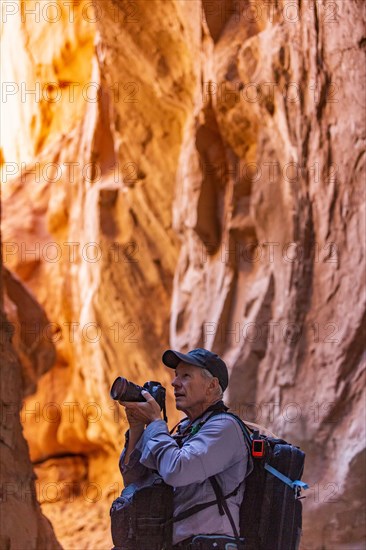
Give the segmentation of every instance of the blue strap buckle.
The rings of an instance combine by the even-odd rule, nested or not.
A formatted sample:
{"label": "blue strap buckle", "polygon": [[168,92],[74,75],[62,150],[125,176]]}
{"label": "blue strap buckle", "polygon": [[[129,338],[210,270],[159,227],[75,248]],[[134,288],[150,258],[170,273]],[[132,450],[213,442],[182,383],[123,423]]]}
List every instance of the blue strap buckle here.
{"label": "blue strap buckle", "polygon": [[264,468],[291,488],[295,493],[295,497],[299,499],[302,488],[305,490],[309,488],[308,484],[299,480],[292,481],[292,480],[271,466],[267,463],[265,463]]}

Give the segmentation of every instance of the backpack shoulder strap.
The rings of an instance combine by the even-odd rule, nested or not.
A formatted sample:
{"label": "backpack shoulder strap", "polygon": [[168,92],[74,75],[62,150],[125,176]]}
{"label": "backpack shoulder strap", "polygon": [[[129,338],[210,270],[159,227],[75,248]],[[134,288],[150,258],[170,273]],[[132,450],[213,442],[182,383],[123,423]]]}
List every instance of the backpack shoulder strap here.
{"label": "backpack shoulder strap", "polygon": [[251,452],[251,446],[252,444],[251,435],[254,431],[248,426],[247,426],[241,418],[235,414],[231,412],[227,411],[215,411],[211,414],[209,418],[214,415],[220,414],[223,413],[232,417],[237,421],[241,429],[244,436],[244,438],[249,447],[249,452]]}
{"label": "backpack shoulder strap", "polygon": [[[174,523],[180,521],[197,513],[202,510],[207,508],[218,504],[217,498],[211,501],[195,505],[181,512],[176,516],[175,516],[169,520],[168,519],[168,523]],[[225,501],[229,498],[236,495],[240,487],[241,482],[234,490],[227,495],[222,497]],[[220,515],[223,515],[225,513],[220,511]],[[214,488],[215,495],[216,497],[216,492]],[[211,482],[211,478],[210,479]]]}
{"label": "backpack shoulder strap", "polygon": [[227,497],[224,497],[222,490],[215,476],[209,477],[209,479],[215,493],[220,515],[226,514],[229,520],[235,537],[238,541],[240,543],[239,537],[239,533],[237,529],[233,518],[227,503],[226,501]]}

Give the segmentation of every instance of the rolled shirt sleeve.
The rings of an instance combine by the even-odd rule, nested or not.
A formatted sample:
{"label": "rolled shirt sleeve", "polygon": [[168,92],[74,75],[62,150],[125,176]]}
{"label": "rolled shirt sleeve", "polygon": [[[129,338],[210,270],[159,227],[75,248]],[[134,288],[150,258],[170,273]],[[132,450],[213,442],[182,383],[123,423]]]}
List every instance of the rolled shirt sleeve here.
{"label": "rolled shirt sleeve", "polygon": [[202,482],[211,476],[219,474],[234,464],[245,459],[245,453],[248,454],[243,435],[237,421],[231,417],[223,414],[210,419],[205,425],[180,448],[176,442],[169,433],[166,423],[162,420],[155,420],[147,426],[135,449],[141,452],[140,463],[145,467],[157,470],[166,483],[175,487],[181,487],[189,484]]}

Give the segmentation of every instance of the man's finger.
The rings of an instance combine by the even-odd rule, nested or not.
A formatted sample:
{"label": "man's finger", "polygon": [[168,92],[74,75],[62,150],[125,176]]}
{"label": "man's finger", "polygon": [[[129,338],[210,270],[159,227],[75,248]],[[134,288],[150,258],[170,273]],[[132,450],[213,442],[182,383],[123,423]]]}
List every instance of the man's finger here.
{"label": "man's finger", "polygon": [[119,403],[125,407],[127,409],[131,410],[135,410],[136,406],[135,408],[135,403],[133,402],[125,402],[119,401]]}
{"label": "man's finger", "polygon": [[141,391],[143,392],[141,392],[143,396],[147,402],[150,401],[154,400],[154,399],[148,391],[144,390]]}

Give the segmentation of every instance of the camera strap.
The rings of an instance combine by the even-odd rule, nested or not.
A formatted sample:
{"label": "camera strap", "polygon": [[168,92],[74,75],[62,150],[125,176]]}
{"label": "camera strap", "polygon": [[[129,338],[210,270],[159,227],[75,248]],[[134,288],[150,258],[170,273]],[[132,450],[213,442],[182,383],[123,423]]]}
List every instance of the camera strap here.
{"label": "camera strap", "polygon": [[162,408],[163,416],[165,422],[168,423],[168,420],[166,412],[166,407],[165,398],[163,404]]}
{"label": "camera strap", "polygon": [[[203,416],[208,412],[212,411],[225,412],[228,410],[228,407],[224,404],[222,400],[220,400],[207,408],[204,412],[193,421],[194,422]],[[182,419],[169,431],[170,435],[172,435],[176,429],[178,427],[184,422],[188,420],[188,417],[185,417]],[[186,429],[188,430],[188,428],[192,426],[191,422],[187,427]],[[204,421],[205,423],[208,419],[208,418]]]}
{"label": "camera strap", "polygon": [[[188,416],[179,421],[169,432],[176,441],[180,448],[183,444],[183,439],[187,437],[189,438],[197,433],[206,422],[215,414],[219,412],[226,412],[228,409],[221,399],[220,400],[207,408],[203,413],[196,418],[193,422],[195,422],[201,418],[209,412],[212,412],[209,416],[197,424],[193,425],[191,421],[186,427],[182,433],[180,432],[179,428],[182,423],[188,420]],[[173,434],[177,427],[178,429],[177,433]]]}

